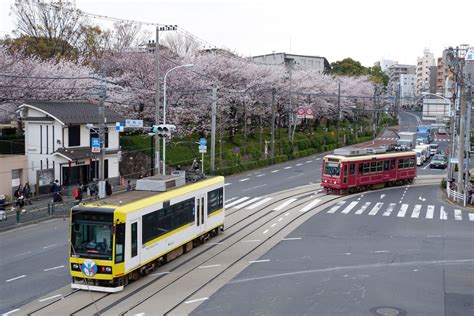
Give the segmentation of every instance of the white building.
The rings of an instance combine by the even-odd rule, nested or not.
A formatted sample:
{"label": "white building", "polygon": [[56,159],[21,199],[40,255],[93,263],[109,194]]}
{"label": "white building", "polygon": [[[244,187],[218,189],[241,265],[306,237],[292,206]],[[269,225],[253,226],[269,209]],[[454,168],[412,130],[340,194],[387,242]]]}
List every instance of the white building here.
{"label": "white building", "polygon": [[377,63],[381,68],[381,69],[383,72],[388,74],[390,66],[398,64],[398,61],[382,59]]}
{"label": "white building", "polygon": [[416,75],[414,74],[400,74],[400,104],[402,108],[410,108],[416,105]]}
{"label": "white building", "polygon": [[[19,107],[25,131],[25,152],[28,163],[28,180],[37,193],[47,193],[50,183],[57,179],[63,185],[74,185],[80,182],[87,183],[94,178],[98,178],[99,162],[99,154],[91,152],[91,138],[98,138],[98,130],[94,128],[90,129],[85,124],[93,124],[98,127],[100,118],[97,105],[89,103],[67,102],[41,102],[36,101],[23,104]],[[114,127],[116,122],[124,121],[122,117],[113,111],[105,109],[106,123],[105,143],[106,153],[104,165],[104,171],[105,178],[114,178],[119,177],[119,134]]]}
{"label": "white building", "polygon": [[425,49],[422,56],[417,58],[416,79],[416,94],[420,96],[422,92],[430,92],[430,76],[432,73],[431,67],[437,66],[436,65],[433,53],[430,53],[429,49]]}
{"label": "white building", "polygon": [[277,65],[284,64],[291,61],[293,63],[309,69],[315,70],[320,73],[327,72],[330,68],[329,63],[326,58],[317,56],[299,55],[283,53],[273,53],[271,54],[255,56],[251,57],[252,60],[258,63]]}

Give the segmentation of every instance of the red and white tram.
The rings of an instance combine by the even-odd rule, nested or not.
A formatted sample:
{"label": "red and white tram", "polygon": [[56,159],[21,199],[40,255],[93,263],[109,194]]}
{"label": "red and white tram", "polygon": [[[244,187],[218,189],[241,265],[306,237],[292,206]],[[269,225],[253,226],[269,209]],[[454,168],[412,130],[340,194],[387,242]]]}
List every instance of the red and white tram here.
{"label": "red and white tram", "polygon": [[333,155],[326,155],[323,160],[321,186],[325,188],[328,193],[343,194],[357,192],[389,186],[412,183],[416,175],[416,153],[412,151],[396,152],[387,152],[383,149],[371,149],[344,148],[335,150]]}

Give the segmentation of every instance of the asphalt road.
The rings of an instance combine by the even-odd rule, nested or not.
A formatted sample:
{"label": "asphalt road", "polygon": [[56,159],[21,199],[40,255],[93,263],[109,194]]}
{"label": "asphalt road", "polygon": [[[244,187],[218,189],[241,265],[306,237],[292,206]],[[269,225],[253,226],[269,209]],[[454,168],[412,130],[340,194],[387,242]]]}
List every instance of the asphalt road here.
{"label": "asphalt road", "polygon": [[363,196],[350,198],[338,208],[327,209],[312,217],[287,237],[294,239],[280,243],[260,258],[262,262],[250,266],[198,307],[191,315],[430,315],[474,315],[474,254],[473,250],[474,232],[474,215],[440,201],[437,186],[425,187],[405,187],[368,193]]}
{"label": "asphalt road", "polygon": [[[60,219],[29,226],[0,234],[0,268],[2,272],[0,278],[0,313],[4,313],[12,310],[27,302],[40,298],[54,290],[67,285],[70,281],[68,269],[68,222]],[[261,196],[307,184],[320,182],[323,153],[312,156],[276,165],[226,178],[226,202],[243,200]],[[400,117],[401,126],[408,129],[417,124],[416,114],[401,112]],[[419,174],[438,174],[446,171],[425,169],[418,168]],[[445,146],[448,142],[440,142],[440,146]]]}

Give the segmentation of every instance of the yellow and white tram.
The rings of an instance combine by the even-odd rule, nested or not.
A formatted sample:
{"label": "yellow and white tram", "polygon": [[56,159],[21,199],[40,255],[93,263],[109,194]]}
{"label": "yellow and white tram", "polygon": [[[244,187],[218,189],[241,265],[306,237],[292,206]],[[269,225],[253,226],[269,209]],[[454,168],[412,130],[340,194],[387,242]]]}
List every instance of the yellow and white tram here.
{"label": "yellow and white tram", "polygon": [[163,183],[166,191],[160,192],[145,190],[137,190],[115,195],[92,203],[78,205],[71,209],[71,225],[70,270],[72,278],[71,288],[108,292],[119,292],[130,281],[135,280],[152,271],[157,267],[192,249],[196,245],[224,230],[224,178],[219,176],[209,178],[193,183],[167,189],[174,186],[176,181],[169,178]]}

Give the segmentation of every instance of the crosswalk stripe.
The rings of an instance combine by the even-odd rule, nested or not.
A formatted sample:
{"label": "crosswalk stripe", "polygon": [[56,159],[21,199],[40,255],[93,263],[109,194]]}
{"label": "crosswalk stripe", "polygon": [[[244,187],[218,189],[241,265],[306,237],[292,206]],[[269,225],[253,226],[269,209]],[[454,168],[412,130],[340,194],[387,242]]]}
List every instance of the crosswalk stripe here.
{"label": "crosswalk stripe", "polygon": [[346,203],[346,201],[341,201],[339,202],[329,210],[328,209],[327,213],[335,213],[342,205]]}
{"label": "crosswalk stripe", "polygon": [[244,202],[240,204],[233,206],[233,209],[240,209],[246,206],[259,200],[260,198],[261,197],[257,197],[252,199],[251,199]]}
{"label": "crosswalk stripe", "polygon": [[420,212],[422,205],[415,205],[415,206],[412,213],[411,217],[414,218],[418,218],[420,214]]}
{"label": "crosswalk stripe", "polygon": [[372,209],[368,214],[368,215],[372,215],[373,216],[377,214],[377,213],[383,205],[385,203],[379,202],[377,203],[376,203],[374,207]]}
{"label": "crosswalk stripe", "polygon": [[460,209],[456,209],[455,208],[454,213],[455,220],[462,220],[462,213]]}
{"label": "crosswalk stripe", "polygon": [[235,201],[233,201],[233,202],[226,205],[224,206],[227,208],[231,207],[240,203],[250,198],[251,197],[243,197]]}
{"label": "crosswalk stripe", "polygon": [[358,201],[354,201],[350,203],[341,213],[346,214],[348,214],[358,203]]}
{"label": "crosswalk stripe", "polygon": [[402,205],[398,213],[397,212],[397,217],[403,217],[405,216],[409,206],[408,204],[402,204]]}
{"label": "crosswalk stripe", "polygon": [[440,209],[440,220],[447,220],[447,213],[444,209],[444,206],[441,206]]}
{"label": "crosswalk stripe", "polygon": [[474,221],[474,213],[468,213],[469,221]]}
{"label": "crosswalk stripe", "polygon": [[254,204],[249,206],[245,209],[250,210],[251,210],[271,200],[273,198],[269,197],[267,198],[266,198],[262,200],[261,200]]}
{"label": "crosswalk stripe", "polygon": [[355,212],[356,215],[360,215],[361,214],[370,206],[371,202],[366,202],[362,207]]}
{"label": "crosswalk stripe", "polygon": [[224,202],[227,204],[234,200],[238,198],[239,197],[235,197],[231,198]]}
{"label": "crosswalk stripe", "polygon": [[300,212],[305,212],[310,210],[315,206],[321,201],[320,199],[316,199],[314,200],[301,209]]}
{"label": "crosswalk stripe", "polygon": [[392,212],[396,205],[396,203],[390,203],[388,208],[387,209],[383,214],[383,216],[390,216]]}
{"label": "crosswalk stripe", "polygon": [[435,209],[434,205],[428,205],[427,209],[426,218],[428,219],[432,219],[434,215],[434,207]]}
{"label": "crosswalk stripe", "polygon": [[272,209],[275,211],[277,211],[281,210],[286,207],[290,204],[297,200],[296,198],[291,198],[293,199],[290,199],[284,202],[278,206]]}

